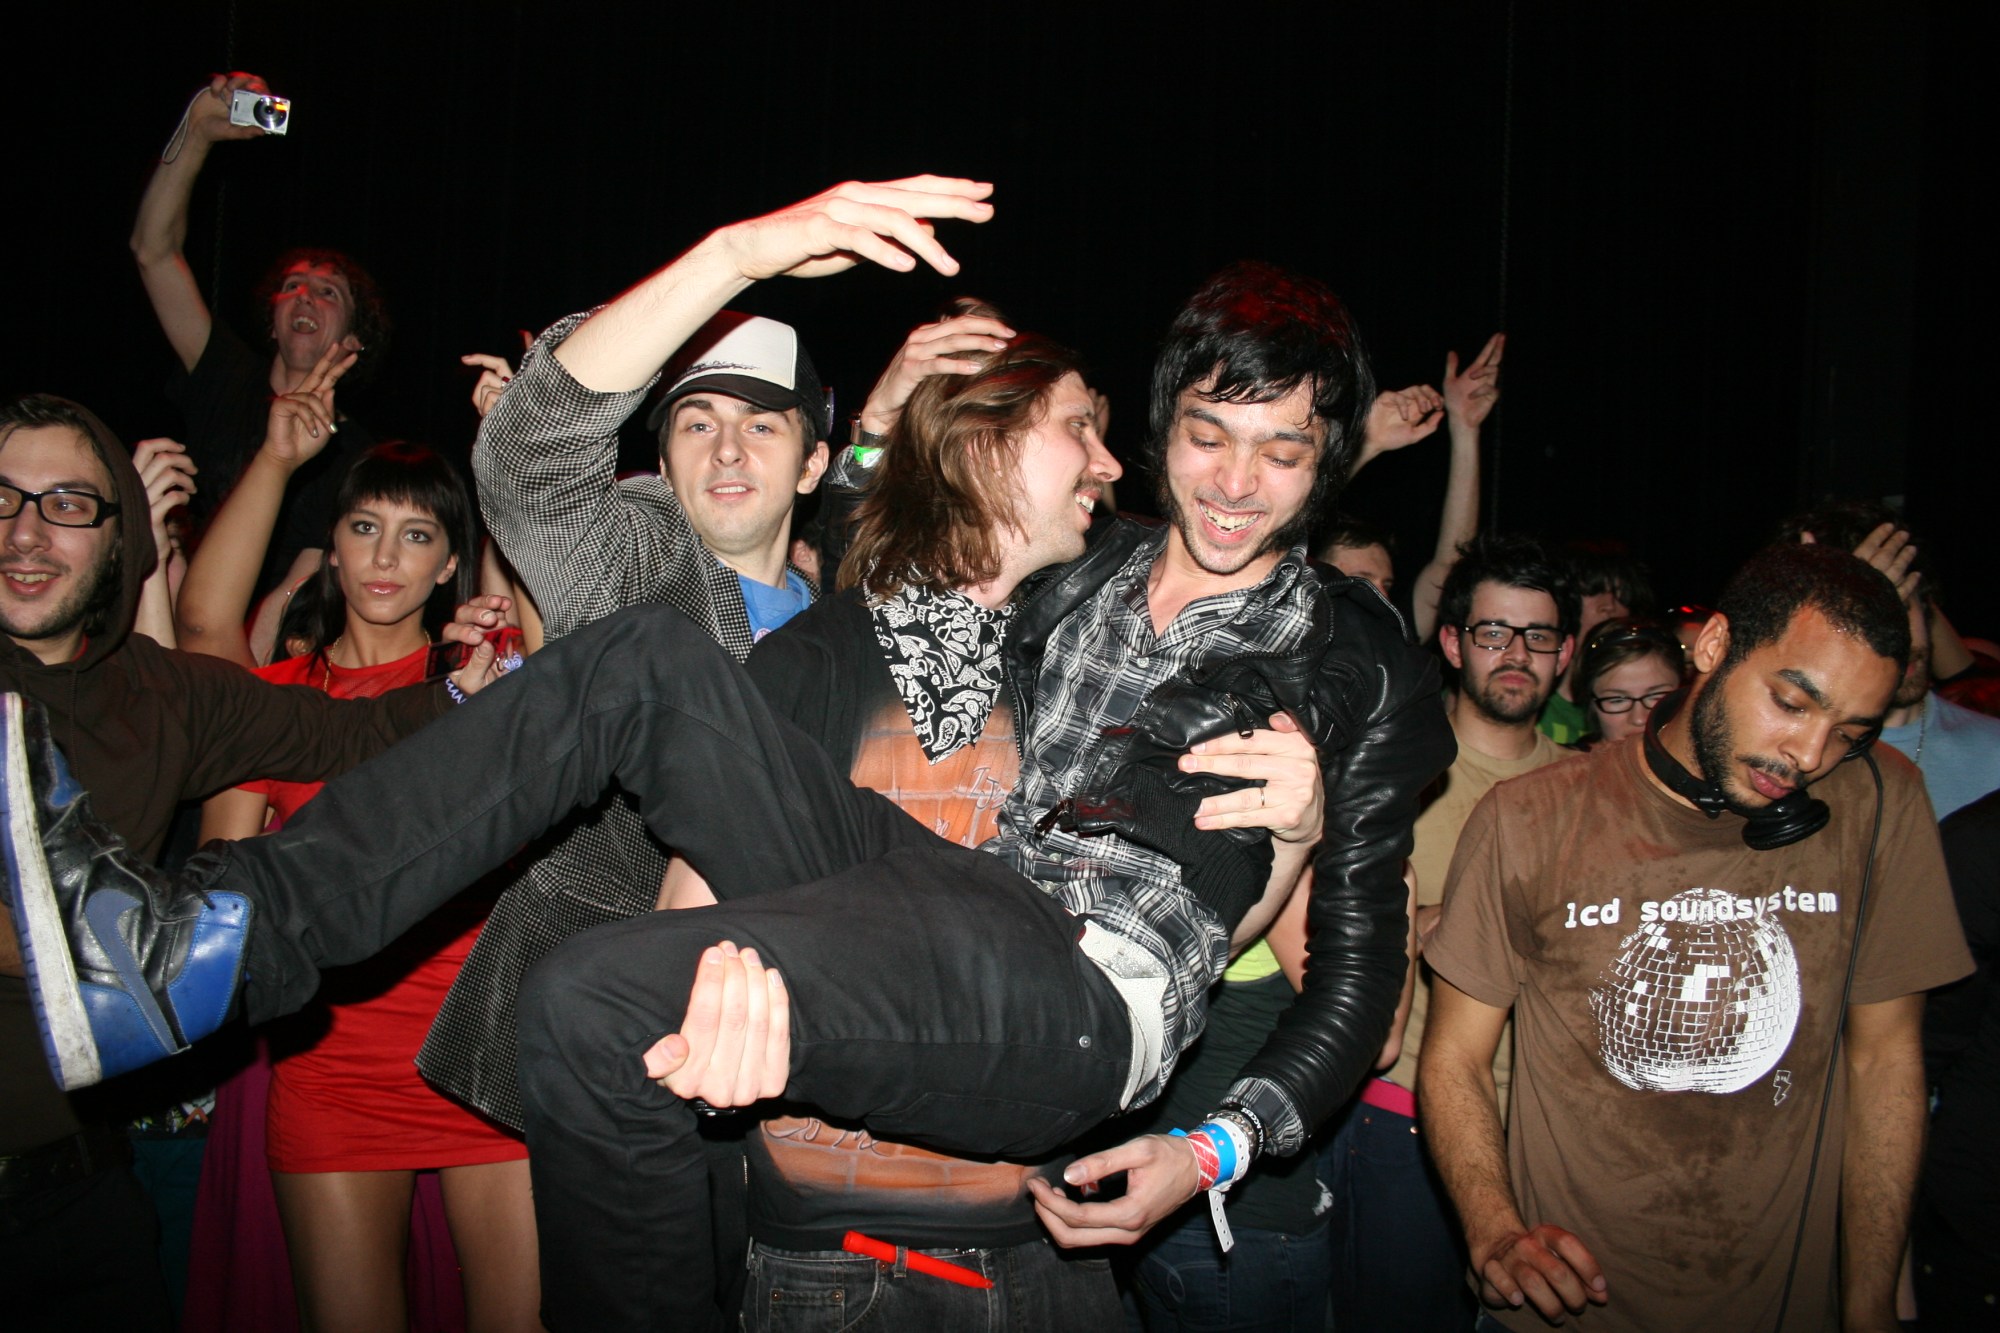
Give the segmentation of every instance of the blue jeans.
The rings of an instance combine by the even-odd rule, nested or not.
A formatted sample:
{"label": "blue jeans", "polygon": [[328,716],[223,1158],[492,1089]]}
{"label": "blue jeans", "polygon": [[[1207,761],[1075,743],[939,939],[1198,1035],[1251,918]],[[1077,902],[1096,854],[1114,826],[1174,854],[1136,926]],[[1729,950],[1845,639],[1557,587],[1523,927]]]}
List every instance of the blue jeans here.
{"label": "blue jeans", "polygon": [[981,1250],[930,1249],[922,1252],[979,1272],[995,1282],[993,1289],[980,1290],[839,1251],[796,1252],[755,1245],[751,1251],[742,1326],[751,1333],[832,1333],[848,1329],[981,1331],[1034,1330],[1116,1333],[1121,1306],[1106,1258],[1067,1254],[1042,1240],[1011,1247]]}
{"label": "blue jeans", "polygon": [[1150,1242],[1132,1277],[1146,1332],[1227,1330],[1231,1333],[1319,1333],[1325,1326],[1328,1290],[1327,1231],[1324,1222],[1301,1235],[1242,1227],[1233,1228],[1234,1246],[1226,1256],[1221,1251],[1205,1200],[1199,1199],[1177,1227]]}
{"label": "blue jeans", "polygon": [[1424,1147],[1416,1121],[1359,1101],[1352,1104],[1323,1154],[1320,1171],[1334,1199],[1328,1231],[1331,1246],[1333,1309],[1336,1328],[1364,1333],[1390,1328],[1418,1333],[1465,1333],[1480,1312],[1466,1281],[1467,1261],[1456,1215]]}

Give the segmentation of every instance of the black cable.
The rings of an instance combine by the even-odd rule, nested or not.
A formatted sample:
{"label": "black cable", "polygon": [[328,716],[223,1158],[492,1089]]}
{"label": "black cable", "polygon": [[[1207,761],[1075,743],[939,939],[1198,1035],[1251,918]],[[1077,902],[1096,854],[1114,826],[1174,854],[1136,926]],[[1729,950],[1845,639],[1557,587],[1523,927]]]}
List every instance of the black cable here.
{"label": "black cable", "polygon": [[1855,924],[1836,1022],[1802,1203],[1776,1321],[1773,1326],[1774,1333],[1781,1333],[1800,1257],[1836,1073],[1838,1069],[1845,1021],[1858,961],[1858,954],[1883,819],[1884,791],[1879,769],[1871,753],[1864,750],[1861,756],[1866,762],[1873,777],[1877,799],[1873,827],[1857,905]]}

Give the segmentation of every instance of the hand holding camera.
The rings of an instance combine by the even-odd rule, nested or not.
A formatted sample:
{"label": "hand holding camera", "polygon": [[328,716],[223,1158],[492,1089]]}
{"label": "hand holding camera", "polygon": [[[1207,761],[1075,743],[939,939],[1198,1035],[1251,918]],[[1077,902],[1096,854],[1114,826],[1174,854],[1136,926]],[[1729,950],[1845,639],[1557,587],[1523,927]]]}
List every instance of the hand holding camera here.
{"label": "hand holding camera", "polygon": [[229,139],[242,139],[289,133],[290,99],[273,93],[259,76],[239,71],[228,75],[214,74],[206,87],[196,93],[161,158],[172,163],[188,141],[193,140],[203,152],[212,143]]}

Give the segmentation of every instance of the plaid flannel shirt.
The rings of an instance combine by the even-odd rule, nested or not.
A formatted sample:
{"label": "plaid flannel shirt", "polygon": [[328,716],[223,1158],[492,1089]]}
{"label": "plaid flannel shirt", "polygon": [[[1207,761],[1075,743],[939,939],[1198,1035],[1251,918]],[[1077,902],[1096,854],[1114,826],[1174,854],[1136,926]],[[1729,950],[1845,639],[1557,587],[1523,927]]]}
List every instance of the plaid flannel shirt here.
{"label": "plaid flannel shirt", "polygon": [[[1179,1056],[1205,1026],[1207,992],[1227,963],[1228,939],[1212,913],[1181,888],[1179,867],[1170,858],[1115,835],[1083,837],[1054,828],[1038,834],[1037,820],[1075,790],[1108,729],[1126,724],[1152,690],[1179,675],[1252,653],[1286,653],[1300,646],[1312,626],[1316,583],[1306,575],[1304,549],[1293,549],[1258,585],[1192,602],[1156,637],[1148,607],[1148,575],[1166,540],[1165,528],[1136,549],[1116,574],[1058,625],[1043,656],[1019,779],[1000,816],[1000,833],[985,846],[1059,898],[1069,910],[1135,946],[1162,966],[1170,981],[1163,998],[1165,1047],[1160,1070],[1138,1093],[1134,1105],[1156,1098]],[[1299,1113],[1273,1084],[1232,1090],[1264,1119],[1275,1148],[1303,1138]]]}

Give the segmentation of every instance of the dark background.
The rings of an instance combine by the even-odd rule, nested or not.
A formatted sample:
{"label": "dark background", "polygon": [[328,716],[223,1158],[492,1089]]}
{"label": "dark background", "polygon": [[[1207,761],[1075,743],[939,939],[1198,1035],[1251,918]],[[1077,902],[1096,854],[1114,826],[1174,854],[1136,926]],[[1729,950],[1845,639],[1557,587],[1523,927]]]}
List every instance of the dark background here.
{"label": "dark background", "polygon": [[[1158,333],[1198,279],[1231,258],[1262,257],[1325,277],[1356,310],[1385,386],[1438,380],[1446,347],[1469,357],[1495,328],[1509,331],[1505,402],[1487,428],[1485,522],[1561,538],[1622,539],[1653,564],[1663,599],[1704,599],[1783,514],[1825,493],[1904,499],[1967,633],[2000,632],[2000,599],[1985,560],[1991,437],[1977,421],[1987,373],[1977,306],[1991,285],[1990,220],[1974,211],[1991,163],[1983,25],[1973,4],[1352,3],[1212,6],[1185,23],[1164,7],[1026,3],[955,8],[568,4],[398,5],[186,4],[129,12],[77,4],[6,22],[17,89],[9,158],[0,391],[49,390],[82,399],[131,439],[179,427],[161,392],[172,364],[125,250],[137,196],[187,97],[211,70],[252,69],[296,102],[289,138],[219,146],[198,189],[188,252],[219,313],[254,335],[248,288],[278,248],[302,242],[350,250],[388,291],[399,328],[383,374],[343,404],[379,430],[463,451],[474,427],[458,353],[517,350],[515,333],[611,296],[717,224],[781,206],[836,181],[934,171],[995,181],[996,221],[943,228],[961,278],[868,271],[754,288],[738,305],[797,323],[848,413],[905,331],[949,295],[971,291],[1088,353],[1114,403],[1112,446],[1130,463],[1144,434],[1144,380]],[[1345,504],[1395,527],[1405,579],[1429,556],[1445,474],[1442,435],[1364,471]],[[1120,503],[1148,508],[1150,483],[1128,473]]]}

